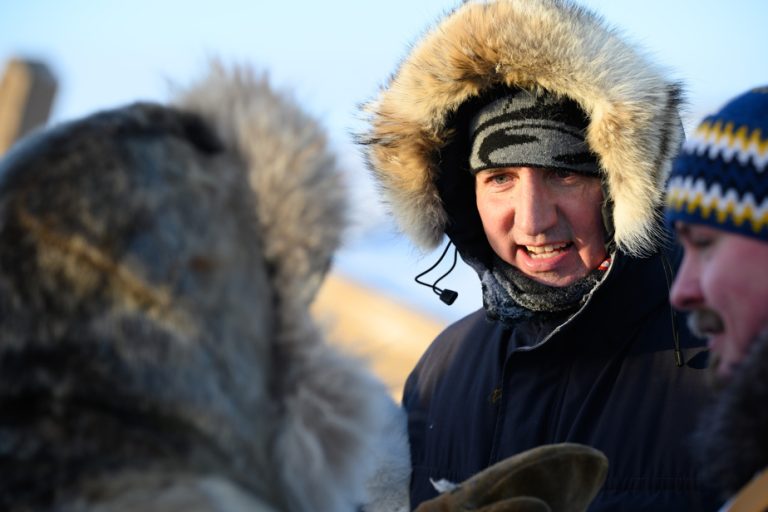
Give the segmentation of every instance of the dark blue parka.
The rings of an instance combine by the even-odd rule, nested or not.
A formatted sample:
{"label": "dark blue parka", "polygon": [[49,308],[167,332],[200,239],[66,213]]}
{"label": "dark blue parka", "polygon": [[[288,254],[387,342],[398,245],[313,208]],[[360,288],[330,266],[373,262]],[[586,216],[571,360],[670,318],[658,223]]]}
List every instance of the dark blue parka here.
{"label": "dark blue parka", "polygon": [[[412,506],[437,494],[429,479],[460,482],[491,464],[532,447],[551,443],[576,442],[594,446],[607,454],[610,466],[606,482],[590,510],[653,511],[717,510],[717,502],[711,491],[699,484],[688,441],[700,408],[707,399],[704,382],[707,353],[700,340],[691,337],[678,318],[673,321],[661,257],[657,255],[644,259],[618,257],[603,282],[580,311],[557,324],[542,325],[533,319],[511,328],[488,320],[482,309],[451,326],[434,341],[407,381],[403,401],[408,414],[413,470],[411,489]],[[677,367],[673,339],[678,333],[683,365]]]}

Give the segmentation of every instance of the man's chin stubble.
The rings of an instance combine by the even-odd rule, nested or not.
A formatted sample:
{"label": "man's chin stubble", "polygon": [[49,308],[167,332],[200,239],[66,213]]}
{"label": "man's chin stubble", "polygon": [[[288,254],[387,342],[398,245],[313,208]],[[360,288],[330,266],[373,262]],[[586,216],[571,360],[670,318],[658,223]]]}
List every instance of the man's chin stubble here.
{"label": "man's chin stubble", "polygon": [[721,357],[710,349],[709,354],[707,373],[707,378],[706,378],[708,386],[716,393],[721,391],[729,384],[729,379],[718,374],[718,370],[721,361]]}

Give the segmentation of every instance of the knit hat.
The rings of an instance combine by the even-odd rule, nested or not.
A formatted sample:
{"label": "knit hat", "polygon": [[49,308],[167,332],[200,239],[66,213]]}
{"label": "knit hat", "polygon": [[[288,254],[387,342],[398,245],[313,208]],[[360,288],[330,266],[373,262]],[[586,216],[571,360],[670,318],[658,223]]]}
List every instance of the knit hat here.
{"label": "knit hat", "polygon": [[545,93],[536,94],[522,89],[515,89],[510,94],[492,100],[480,109],[470,123],[471,148],[469,166],[473,175],[484,169],[506,167],[542,167],[571,170],[582,173],[597,175],[600,169],[595,154],[591,152],[584,135],[590,120],[574,100]]}
{"label": "knit hat", "polygon": [[768,85],[752,90],[733,99],[718,112],[704,119],[692,137],[686,141],[679,156],[675,159],[667,188],[667,219],[670,224],[679,220],[687,223],[702,224],[768,241],[768,148]]}

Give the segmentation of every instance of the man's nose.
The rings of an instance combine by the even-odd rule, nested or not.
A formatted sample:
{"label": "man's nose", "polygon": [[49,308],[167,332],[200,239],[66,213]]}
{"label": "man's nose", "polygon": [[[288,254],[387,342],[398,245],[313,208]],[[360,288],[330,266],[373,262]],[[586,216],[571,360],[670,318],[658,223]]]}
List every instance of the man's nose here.
{"label": "man's nose", "polygon": [[521,183],[515,198],[515,226],[519,232],[528,236],[535,236],[544,233],[557,224],[557,204],[540,175],[541,171],[535,170],[526,176],[521,178]]}
{"label": "man's nose", "polygon": [[689,310],[694,308],[702,303],[703,299],[700,286],[700,270],[695,260],[690,254],[686,253],[670,290],[670,301],[675,308],[681,310]]}

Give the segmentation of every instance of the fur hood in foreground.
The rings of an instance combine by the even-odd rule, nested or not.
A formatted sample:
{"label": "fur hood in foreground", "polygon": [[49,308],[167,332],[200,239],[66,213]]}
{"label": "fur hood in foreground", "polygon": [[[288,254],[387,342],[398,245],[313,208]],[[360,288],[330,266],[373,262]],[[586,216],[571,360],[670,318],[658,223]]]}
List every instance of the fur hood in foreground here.
{"label": "fur hood in foreground", "polygon": [[[630,255],[645,255],[653,251],[659,241],[658,212],[671,159],[681,143],[682,131],[678,111],[680,96],[678,85],[668,81],[642,54],[621,40],[598,16],[565,0],[499,0],[487,2],[467,2],[451,13],[417,43],[381,92],[365,109],[370,119],[370,130],[361,137],[371,167],[401,228],[423,249],[433,249],[447,232],[461,252],[466,244],[456,225],[465,222],[474,201],[466,197],[454,197],[456,189],[474,187],[467,172],[466,127],[472,103],[485,93],[501,86],[516,86],[534,91],[544,90],[574,99],[590,117],[586,138],[593,151],[598,155],[612,208],[612,220],[616,245]],[[452,174],[468,175],[456,183]]]}
{"label": "fur hood in foreground", "polygon": [[[321,127],[295,104],[246,71],[227,71],[217,66],[206,80],[182,93],[173,106],[143,103],[103,112],[50,129],[19,143],[0,163],[0,509],[8,511],[35,510],[109,511],[148,510],[209,510],[352,511],[367,500],[366,486],[380,452],[407,465],[407,447],[398,410],[385,388],[359,362],[330,348],[313,322],[308,309],[340,240],[346,213],[344,186]],[[385,435],[398,440],[394,445],[381,446]]]}

